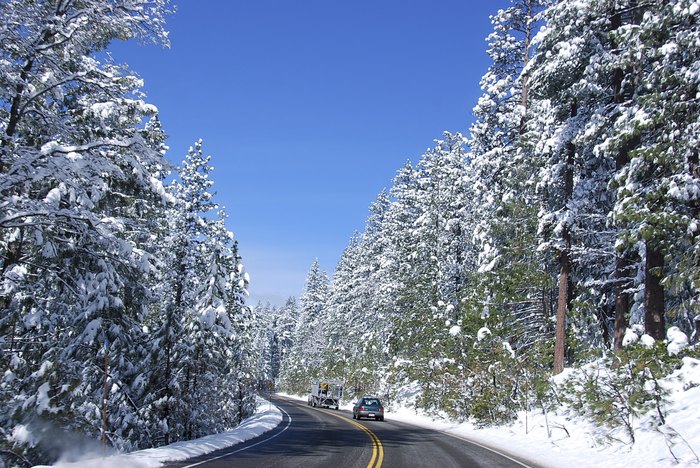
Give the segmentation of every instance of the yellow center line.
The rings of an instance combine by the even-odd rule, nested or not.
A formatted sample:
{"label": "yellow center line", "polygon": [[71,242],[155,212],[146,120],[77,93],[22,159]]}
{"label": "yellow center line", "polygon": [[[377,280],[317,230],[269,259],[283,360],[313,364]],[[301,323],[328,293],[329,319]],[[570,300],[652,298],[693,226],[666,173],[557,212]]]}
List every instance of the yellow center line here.
{"label": "yellow center line", "polygon": [[352,424],[366,432],[369,436],[372,442],[372,456],[366,468],[380,468],[383,462],[384,455],[383,446],[376,434],[368,428],[360,423],[336,413],[327,410],[319,409],[321,411],[325,413],[339,418],[347,422]]}

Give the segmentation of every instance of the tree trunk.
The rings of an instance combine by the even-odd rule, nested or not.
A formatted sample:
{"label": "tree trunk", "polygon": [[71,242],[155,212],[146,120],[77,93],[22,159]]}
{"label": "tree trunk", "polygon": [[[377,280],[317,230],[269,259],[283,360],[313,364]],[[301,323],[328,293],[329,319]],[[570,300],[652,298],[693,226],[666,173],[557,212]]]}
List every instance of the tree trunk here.
{"label": "tree trunk", "polygon": [[[562,235],[562,249],[560,255],[559,291],[557,307],[553,374],[558,374],[563,371],[566,351],[566,324],[570,300],[572,295],[571,286],[571,259],[570,255],[571,243],[571,233],[568,225],[564,225]],[[568,204],[573,195],[573,172],[576,146],[570,141],[566,146],[567,153],[563,177],[564,181],[564,205]],[[577,105],[575,101],[571,106],[571,117],[575,117],[577,113]]]}
{"label": "tree trunk", "polygon": [[[571,266],[568,247],[560,255],[559,292],[558,296],[556,320],[554,359],[554,374],[558,374],[562,372],[564,368],[564,361],[566,348],[565,344],[566,340],[566,324],[569,301],[569,281]],[[568,238],[568,231],[566,235]]]}
{"label": "tree trunk", "polygon": [[658,246],[647,241],[646,246],[645,279],[645,292],[644,296],[645,314],[645,332],[656,340],[663,340],[665,336],[664,290],[661,281],[663,277],[664,257]]}

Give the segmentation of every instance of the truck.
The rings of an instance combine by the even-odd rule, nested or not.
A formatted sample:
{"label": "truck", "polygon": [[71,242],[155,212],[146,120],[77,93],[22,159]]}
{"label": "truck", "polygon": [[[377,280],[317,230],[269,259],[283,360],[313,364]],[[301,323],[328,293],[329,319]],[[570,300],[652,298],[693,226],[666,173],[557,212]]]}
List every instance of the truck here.
{"label": "truck", "polygon": [[307,404],[313,407],[318,407],[316,406],[338,409],[343,392],[343,387],[341,383],[337,381],[325,379],[311,382],[311,387],[309,392]]}

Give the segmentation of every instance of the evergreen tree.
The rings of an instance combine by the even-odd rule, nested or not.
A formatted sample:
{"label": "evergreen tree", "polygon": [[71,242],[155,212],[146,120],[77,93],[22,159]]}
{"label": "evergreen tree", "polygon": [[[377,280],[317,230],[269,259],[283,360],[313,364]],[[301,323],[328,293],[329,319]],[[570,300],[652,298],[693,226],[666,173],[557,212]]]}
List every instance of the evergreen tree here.
{"label": "evergreen tree", "polygon": [[296,337],[294,333],[296,329],[299,318],[298,311],[299,307],[296,297],[288,297],[284,305],[279,310],[276,323],[275,332],[278,341],[279,349],[279,367],[275,375],[275,384],[285,387],[284,374],[287,373],[285,367],[290,365],[289,357],[293,349]]}
{"label": "evergreen tree", "polygon": [[326,303],[328,292],[328,278],[325,272],[321,271],[318,261],[314,261],[307,276],[305,288],[300,300],[299,318],[294,331],[294,341],[289,353],[284,357],[281,375],[281,380],[283,387],[292,392],[303,393],[308,389],[309,379],[319,377],[323,358],[322,353],[326,339]]}
{"label": "evergreen tree", "polygon": [[365,387],[364,376],[360,362],[362,349],[361,336],[363,327],[359,326],[369,314],[363,307],[365,301],[360,295],[360,289],[363,285],[359,272],[361,259],[360,254],[360,245],[361,239],[359,235],[354,235],[343,252],[337,264],[329,289],[327,304],[327,312],[328,322],[326,326],[327,340],[324,352],[324,361],[322,367],[325,375],[330,378],[342,379],[346,386],[345,393],[349,396],[353,393],[361,393]]}
{"label": "evergreen tree", "polygon": [[[109,5],[99,1],[67,2],[29,1],[3,2],[0,8],[0,193],[2,207],[0,219],[0,323],[6,376],[3,386],[2,440],[4,445],[14,430],[39,417],[59,426],[94,436],[100,432],[106,356],[109,361],[107,384],[109,400],[108,426],[110,443],[121,448],[132,448],[147,431],[138,422],[143,334],[140,323],[152,298],[141,280],[152,273],[155,261],[149,243],[150,216],[163,204],[162,132],[154,121],[157,109],[140,98],[141,81],[124,68],[95,58],[112,40],[136,38],[167,44],[163,23],[167,1],[116,1]],[[34,439],[17,448],[33,461],[49,460],[50,455]]]}
{"label": "evergreen tree", "polygon": [[[620,116],[618,128],[632,130],[636,145],[629,152],[629,161],[619,172],[615,180],[618,197],[614,217],[622,229],[620,243],[624,246],[641,245],[640,252],[644,262],[644,321],[647,333],[659,340],[664,339],[668,305],[673,305],[672,320],[679,320],[687,331],[691,327],[697,295],[696,269],[698,202],[697,107],[694,103],[697,86],[690,71],[698,61],[698,26],[691,2],[678,0],[669,2],[655,1],[636,5],[632,11],[642,18],[638,27],[619,35],[628,56],[636,57],[634,68],[638,79],[628,84],[633,94],[633,104],[628,112]],[[669,300],[665,285],[672,285],[676,298]]]}
{"label": "evergreen tree", "polygon": [[[536,253],[535,242],[536,227],[534,223],[541,201],[532,184],[533,175],[541,164],[533,155],[526,136],[528,113],[538,111],[531,110],[529,74],[526,70],[534,49],[532,31],[538,27],[535,16],[542,10],[543,2],[527,0],[514,2],[511,7],[500,11],[492,17],[494,30],[487,39],[489,43],[488,53],[493,62],[480,82],[484,93],[474,110],[477,120],[470,130],[471,166],[469,175],[476,203],[474,236],[481,244],[479,263],[481,299],[486,303],[476,309],[483,308],[487,315],[500,310],[512,310],[515,316],[525,317],[531,314],[542,314],[547,308],[542,296],[547,294],[543,278],[544,258]],[[511,317],[500,317],[504,321],[511,321]],[[526,335],[537,336],[531,329]]]}
{"label": "evergreen tree", "polygon": [[233,235],[225,226],[226,215],[213,201],[210,156],[203,156],[201,139],[189,150],[171,190],[176,201],[170,214],[171,223],[164,244],[165,271],[171,272],[163,306],[153,319],[156,325],[152,359],[155,363],[151,385],[162,392],[151,396],[159,426],[164,428],[164,442],[200,436],[211,430],[222,430],[235,424],[246,410],[241,402],[251,390],[253,375],[252,369],[252,316],[245,305],[248,283]]}

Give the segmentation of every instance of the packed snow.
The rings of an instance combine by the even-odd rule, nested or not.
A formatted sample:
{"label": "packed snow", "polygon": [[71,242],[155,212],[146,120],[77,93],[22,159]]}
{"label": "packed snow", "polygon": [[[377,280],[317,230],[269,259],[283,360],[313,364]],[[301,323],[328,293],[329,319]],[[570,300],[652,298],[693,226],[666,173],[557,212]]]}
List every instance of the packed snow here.
{"label": "packed snow", "polygon": [[[100,456],[99,451],[85,454],[69,462],[61,461],[52,466],[56,468],[149,468],[158,467],[168,462],[180,461],[230,447],[259,436],[277,427],[282,420],[282,414],[279,409],[266,400],[258,399],[257,413],[243,421],[241,425],[229,431],[211,435],[195,440],[178,442],[161,447],[142,450],[124,454],[117,454],[104,457]],[[38,466],[34,468],[48,468],[48,466]]]}

